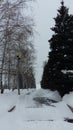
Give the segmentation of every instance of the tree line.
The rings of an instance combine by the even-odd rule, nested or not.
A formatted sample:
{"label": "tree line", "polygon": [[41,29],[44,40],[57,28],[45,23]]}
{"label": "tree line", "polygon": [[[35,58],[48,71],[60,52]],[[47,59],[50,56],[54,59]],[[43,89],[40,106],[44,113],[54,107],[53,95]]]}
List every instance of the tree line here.
{"label": "tree line", "polygon": [[34,56],[35,51],[34,47],[32,43],[34,31],[34,23],[32,17],[27,15],[27,14],[24,15],[21,10],[23,7],[24,11],[25,14],[27,6],[27,2],[32,1],[33,0],[27,0],[29,1],[23,0],[17,0],[13,2],[14,1],[4,0],[0,2],[0,82],[1,94],[2,92],[3,94],[4,88],[13,89],[17,88],[18,85],[18,89],[22,88],[26,88],[31,87],[29,88],[35,87],[34,64],[35,54]]}

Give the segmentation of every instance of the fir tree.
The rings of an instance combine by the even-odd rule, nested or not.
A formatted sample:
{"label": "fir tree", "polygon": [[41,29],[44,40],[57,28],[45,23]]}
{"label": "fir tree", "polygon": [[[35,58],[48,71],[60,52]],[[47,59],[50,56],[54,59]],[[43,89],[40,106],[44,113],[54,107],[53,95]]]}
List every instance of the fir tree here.
{"label": "fir tree", "polygon": [[[61,5],[61,6],[59,10],[58,11],[57,17],[55,19],[54,17],[55,23],[55,27],[51,28],[52,31],[54,31],[54,33],[51,39],[49,40],[50,46],[51,51],[50,52],[48,58],[48,62],[45,67],[44,70],[41,83],[41,87],[44,88],[48,88],[54,90],[58,90],[60,93],[62,97],[64,94],[70,92],[68,91],[72,91],[73,87],[73,72],[72,74],[73,68],[73,15],[69,15],[68,10],[68,9],[65,5],[64,7],[64,3],[62,0]],[[45,74],[45,79],[44,77]]]}

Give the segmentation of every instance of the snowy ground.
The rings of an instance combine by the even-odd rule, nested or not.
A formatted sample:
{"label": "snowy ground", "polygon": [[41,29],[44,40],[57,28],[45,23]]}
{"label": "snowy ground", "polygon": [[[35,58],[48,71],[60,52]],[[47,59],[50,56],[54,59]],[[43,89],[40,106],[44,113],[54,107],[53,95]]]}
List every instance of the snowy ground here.
{"label": "snowy ground", "polygon": [[[67,104],[73,107],[73,93],[68,94],[70,95],[65,95],[62,100],[60,96],[59,96],[57,92],[52,92],[48,90],[38,89],[40,90],[21,90],[21,94],[19,97],[16,90],[14,92],[10,91],[4,91],[6,92],[2,95],[0,95],[0,130],[73,130],[73,123],[69,123],[65,121],[64,122],[65,118],[69,118],[73,119],[73,114],[69,108],[68,108]],[[14,105],[15,107],[15,108],[12,112],[8,112]],[[53,103],[52,104],[53,100],[58,101],[60,102],[55,102]],[[50,99],[52,100],[49,100]]]}

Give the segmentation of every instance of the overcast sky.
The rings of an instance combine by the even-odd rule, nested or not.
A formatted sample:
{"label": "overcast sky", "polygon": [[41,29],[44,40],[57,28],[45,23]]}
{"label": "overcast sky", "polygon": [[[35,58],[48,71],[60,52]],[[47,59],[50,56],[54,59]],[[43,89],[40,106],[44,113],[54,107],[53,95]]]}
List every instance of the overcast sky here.
{"label": "overcast sky", "polygon": [[[35,44],[36,52],[37,59],[36,64],[36,82],[38,83],[40,82],[43,70],[43,63],[46,59],[47,61],[47,58],[49,50],[49,46],[48,39],[50,39],[53,33],[50,29],[50,28],[54,26],[54,22],[53,18],[56,17],[57,13],[57,9],[61,6],[60,5],[61,0],[36,0],[34,8],[35,18],[34,16],[36,26],[36,30],[38,33],[37,35],[36,33],[34,44]],[[73,14],[73,0],[64,0],[65,4],[69,9],[69,13]]]}

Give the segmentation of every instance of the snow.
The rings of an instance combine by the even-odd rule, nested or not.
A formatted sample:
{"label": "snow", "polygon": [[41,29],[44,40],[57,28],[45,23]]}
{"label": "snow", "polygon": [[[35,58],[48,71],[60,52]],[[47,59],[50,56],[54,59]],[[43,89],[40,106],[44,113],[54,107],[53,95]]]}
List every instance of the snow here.
{"label": "snow", "polygon": [[66,103],[67,104],[71,105],[72,107],[73,105],[73,92],[70,92],[70,94],[66,94],[63,98],[63,99]]}
{"label": "snow", "polygon": [[[65,74],[69,73],[73,73],[73,70],[61,70],[61,72]],[[66,56],[66,55],[65,54],[65,56]]]}
{"label": "snow", "polygon": [[[13,91],[14,92],[6,90],[2,96],[0,93],[0,130],[73,130],[73,124],[68,122],[64,121],[65,118],[69,118],[73,119],[73,114],[69,108],[68,108],[67,104],[71,105],[73,108],[73,92],[69,93],[71,94],[66,94],[61,100],[61,98],[57,91],[53,92],[49,90],[37,89],[39,90],[34,89],[31,89],[27,90],[21,90],[21,95],[19,95],[17,94],[17,90]],[[14,105],[15,107],[14,111],[8,112]],[[51,99],[56,101],[58,102],[54,102],[54,103],[48,100],[49,99]],[[46,104],[46,102],[47,100],[49,104]],[[39,102],[42,101],[43,99],[43,102]]]}

